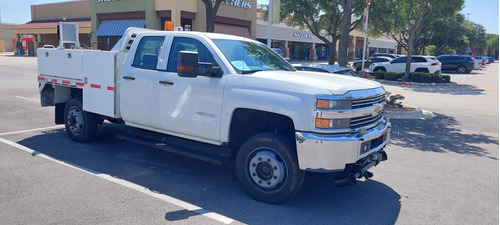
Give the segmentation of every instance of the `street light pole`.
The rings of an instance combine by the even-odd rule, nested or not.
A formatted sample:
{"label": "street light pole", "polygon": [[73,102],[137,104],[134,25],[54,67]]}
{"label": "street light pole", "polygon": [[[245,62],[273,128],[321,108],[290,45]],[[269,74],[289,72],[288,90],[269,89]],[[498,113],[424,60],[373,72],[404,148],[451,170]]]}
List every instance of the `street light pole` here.
{"label": "street light pole", "polygon": [[369,7],[371,3],[371,0],[367,0],[366,16],[365,19],[364,24],[364,28],[363,28],[365,33],[364,36],[362,60],[361,72],[362,70],[364,75],[365,62],[366,54],[367,34],[368,24]]}
{"label": "street light pole", "polygon": [[267,45],[270,49],[271,47],[271,29],[272,25],[273,11],[273,7],[272,0],[269,0],[268,9],[268,19],[267,36]]}

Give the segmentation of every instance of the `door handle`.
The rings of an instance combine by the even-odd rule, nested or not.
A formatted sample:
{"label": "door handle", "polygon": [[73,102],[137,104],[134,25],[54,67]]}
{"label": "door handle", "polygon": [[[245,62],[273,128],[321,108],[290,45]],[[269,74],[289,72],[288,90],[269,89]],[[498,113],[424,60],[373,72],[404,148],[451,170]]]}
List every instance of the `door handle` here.
{"label": "door handle", "polygon": [[128,76],[123,76],[123,79],[128,80],[135,80],[135,77],[131,76],[130,76],[126,75]]}
{"label": "door handle", "polygon": [[166,86],[167,85],[174,85],[174,82],[167,80],[160,80],[159,83]]}

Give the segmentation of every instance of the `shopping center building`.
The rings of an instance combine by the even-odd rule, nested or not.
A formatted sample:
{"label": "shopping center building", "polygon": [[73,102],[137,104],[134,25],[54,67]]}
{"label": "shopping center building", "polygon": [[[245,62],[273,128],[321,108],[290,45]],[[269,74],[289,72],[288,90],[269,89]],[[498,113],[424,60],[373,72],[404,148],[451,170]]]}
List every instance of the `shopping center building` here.
{"label": "shopping center building", "polygon": [[[24,35],[32,35],[36,46],[51,45],[58,46],[57,31],[57,23],[63,21],[79,23],[80,41],[83,45],[96,49],[109,50],[121,37],[124,31],[129,27],[139,27],[160,30],[164,29],[166,21],[173,21],[175,27],[180,26],[185,28],[187,24],[195,31],[205,31],[206,24],[205,4],[199,0],[83,0],[77,1],[31,6],[32,21],[12,29],[19,39]],[[220,6],[215,19],[215,32],[236,35],[258,40],[267,44],[267,22],[261,20],[257,7],[257,0],[227,0]],[[281,48],[286,56],[293,60],[327,60],[329,50],[325,43],[316,37],[309,31],[287,26],[283,23],[272,26],[271,31],[272,48]],[[348,59],[361,58],[363,46],[363,33],[355,30],[350,33],[349,42]],[[368,45],[371,53],[376,52],[396,52],[397,44],[393,39],[368,39]]]}

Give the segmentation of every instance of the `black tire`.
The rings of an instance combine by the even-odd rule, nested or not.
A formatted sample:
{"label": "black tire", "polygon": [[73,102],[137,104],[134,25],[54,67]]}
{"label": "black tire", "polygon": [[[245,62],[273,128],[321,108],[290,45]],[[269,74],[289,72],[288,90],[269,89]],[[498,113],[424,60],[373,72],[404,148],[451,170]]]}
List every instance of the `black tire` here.
{"label": "black tire", "polygon": [[242,145],[236,157],[235,166],[237,176],[239,181],[250,196],[260,201],[273,204],[284,201],[294,196],[299,190],[305,178],[305,171],[299,169],[295,148],[292,142],[280,135],[273,133],[261,133],[250,138]]}
{"label": "black tire", "polygon": [[426,68],[418,68],[414,71],[416,72],[429,73],[429,70]]}
{"label": "black tire", "polygon": [[73,140],[77,142],[88,142],[95,139],[97,133],[99,120],[99,116],[96,114],[84,111],[82,105],[81,99],[73,98],[67,102],[65,107],[64,114],[64,122],[67,134]]}
{"label": "black tire", "polygon": [[467,73],[467,68],[464,66],[460,66],[458,67],[457,68],[457,73],[462,74]]}
{"label": "black tire", "polygon": [[381,72],[386,72],[386,69],[383,67],[376,67],[374,70],[374,72],[383,71]]}

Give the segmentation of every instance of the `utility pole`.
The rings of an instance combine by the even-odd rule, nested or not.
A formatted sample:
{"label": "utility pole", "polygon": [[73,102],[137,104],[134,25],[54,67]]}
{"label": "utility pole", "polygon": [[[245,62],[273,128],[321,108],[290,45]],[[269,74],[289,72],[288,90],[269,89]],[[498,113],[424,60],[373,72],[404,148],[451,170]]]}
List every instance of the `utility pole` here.
{"label": "utility pole", "polygon": [[473,13],[466,13],[467,17],[468,22],[469,20],[469,15]]}

